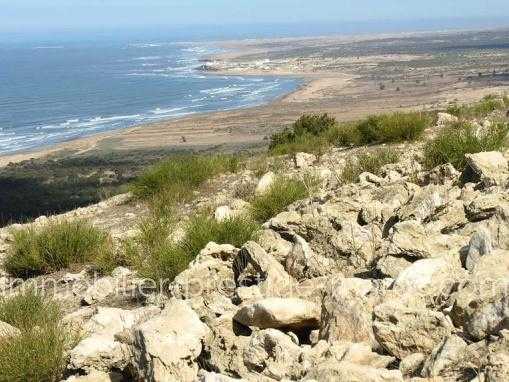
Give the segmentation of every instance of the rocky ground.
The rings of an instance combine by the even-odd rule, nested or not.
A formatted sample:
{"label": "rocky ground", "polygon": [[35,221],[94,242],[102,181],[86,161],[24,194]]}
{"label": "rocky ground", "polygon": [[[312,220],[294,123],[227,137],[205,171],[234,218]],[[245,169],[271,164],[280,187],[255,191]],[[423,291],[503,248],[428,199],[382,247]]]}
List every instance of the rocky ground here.
{"label": "rocky ground", "polygon": [[[334,149],[319,158],[303,153],[280,159],[280,171],[290,175],[317,174],[322,184],[312,197],[299,201],[265,223],[257,239],[237,248],[227,244],[209,243],[192,263],[162,293],[127,268],[116,268],[110,276],[96,278],[84,268],[23,281],[2,273],[0,280],[3,295],[15,292],[30,283],[53,291],[66,310],[65,324],[81,330],[81,341],[69,352],[68,381],[272,381],[291,380],[314,381],[468,381],[509,381],[509,189],[508,153],[484,152],[467,156],[468,168],[461,174],[448,164],[425,172],[418,161],[420,145],[403,144],[398,147],[404,154],[398,163],[384,166],[381,176],[363,172],[355,184],[342,184],[338,175],[347,159],[360,149]],[[243,190],[252,187],[263,193],[273,176],[246,169],[238,174],[224,175],[210,181],[205,191],[183,209],[212,208],[217,220],[244,208]],[[65,214],[63,218],[89,218],[98,226],[109,230],[118,242],[136,233],[136,224],[147,209],[126,195],[117,196],[102,203]],[[0,230],[0,253],[10,246],[10,231],[20,225]],[[37,219],[32,225],[43,225],[56,217]]]}

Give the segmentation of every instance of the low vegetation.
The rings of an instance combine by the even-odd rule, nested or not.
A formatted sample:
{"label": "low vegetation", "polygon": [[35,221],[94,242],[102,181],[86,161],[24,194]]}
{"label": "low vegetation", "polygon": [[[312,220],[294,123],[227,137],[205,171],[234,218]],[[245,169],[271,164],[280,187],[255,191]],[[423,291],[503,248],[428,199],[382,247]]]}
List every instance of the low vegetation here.
{"label": "low vegetation", "polygon": [[390,143],[408,141],[414,141],[421,137],[425,129],[430,122],[430,118],[427,114],[419,112],[412,112],[410,113],[395,113],[377,116],[371,116],[358,124],[357,127],[359,131],[361,143],[365,144],[380,143]]}
{"label": "low vegetation", "polygon": [[66,221],[53,222],[41,228],[30,228],[13,232],[13,241],[4,263],[5,269],[16,277],[25,278],[57,271],[75,264],[93,264],[101,271],[105,271],[114,266],[114,257],[110,236],[83,220]]}
{"label": "low vegetation", "polygon": [[359,175],[366,171],[377,175],[381,175],[381,169],[384,165],[398,162],[399,154],[394,150],[387,148],[384,149],[380,149],[370,152],[363,153],[354,158],[347,160],[340,177],[343,183],[353,183],[358,181]]}
{"label": "low vegetation", "polygon": [[170,282],[181,272],[186,269],[189,264],[209,242],[215,242],[219,244],[230,244],[239,247],[254,237],[255,232],[261,227],[250,216],[241,215],[232,217],[220,222],[205,214],[198,214],[191,217],[184,228],[183,237],[179,240],[167,237],[175,226],[167,222],[146,221],[141,226],[141,233],[132,243],[127,243],[126,250],[126,256],[131,264],[143,277],[158,281],[161,287]]}
{"label": "low vegetation", "polygon": [[67,331],[60,322],[61,316],[59,306],[53,301],[37,293],[33,290],[28,290],[16,296],[2,299],[0,303],[0,320],[18,328],[21,333],[0,338],[0,381],[30,381],[37,382],[60,381],[67,362],[65,352],[75,341],[74,335]]}
{"label": "low vegetation", "polygon": [[507,96],[500,97],[495,95],[487,95],[480,101],[472,104],[464,105],[452,104],[446,109],[447,113],[451,114],[463,119],[480,118],[488,116],[491,113],[497,110],[502,110],[509,107],[509,100]]}
{"label": "low vegetation", "polygon": [[199,156],[198,155],[192,156],[189,155],[170,158],[154,166],[135,180],[131,188],[131,190],[135,196],[141,199],[148,200],[156,196],[160,198],[164,197],[166,202],[173,203],[189,200],[193,196],[193,192],[197,190],[205,181],[220,173],[227,172],[235,172],[239,165],[239,159],[233,156],[223,155]]}
{"label": "low vegetation", "polygon": [[261,227],[250,216],[246,215],[235,216],[219,222],[208,215],[202,213],[192,217],[186,227],[186,234],[181,244],[182,248],[188,253],[195,257],[210,241],[220,244],[230,244],[240,248],[246,242],[253,238],[254,233]]}
{"label": "low vegetation", "polygon": [[474,153],[497,150],[504,146],[509,129],[509,124],[501,122],[495,123],[489,127],[484,128],[480,131],[470,123],[466,122],[457,122],[441,130],[435,138],[426,143],[424,150],[424,163],[427,168],[432,168],[442,164],[451,163],[458,170],[463,170],[466,164],[464,155],[468,153]]}
{"label": "low vegetation", "polygon": [[408,141],[414,141],[420,138],[432,119],[429,114],[420,112],[410,112],[408,113],[395,113],[369,117],[357,123],[344,123],[340,124],[326,115],[304,115],[289,128],[273,135],[271,139],[270,150],[272,154],[280,155],[301,152],[308,152],[320,154],[331,146],[356,146],[379,143],[390,143]]}
{"label": "low vegetation", "polygon": [[317,184],[318,180],[314,176],[308,175],[303,180],[281,177],[276,179],[267,192],[256,196],[251,202],[251,213],[254,219],[260,222],[264,222],[283,211],[291,204],[298,200],[308,197]]}

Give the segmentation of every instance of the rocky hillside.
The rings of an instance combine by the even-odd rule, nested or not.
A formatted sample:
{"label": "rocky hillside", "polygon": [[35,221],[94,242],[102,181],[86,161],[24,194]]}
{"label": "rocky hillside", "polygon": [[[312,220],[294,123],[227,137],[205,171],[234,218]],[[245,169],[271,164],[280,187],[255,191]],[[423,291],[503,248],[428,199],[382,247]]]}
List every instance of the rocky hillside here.
{"label": "rocky hillside", "polygon": [[[507,152],[494,151],[465,154],[462,172],[447,163],[426,171],[422,164],[422,143],[404,143],[391,146],[402,154],[396,162],[383,165],[376,174],[363,171],[353,183],[346,183],[340,174],[361,148],[331,149],[319,157],[304,152],[278,158],[278,172],[296,178],[312,175],[317,179],[309,197],[292,204],[265,222],[252,240],[239,245],[209,242],[173,281],[160,287],[127,265],[99,276],[86,265],[21,279],[5,271],[0,279],[3,296],[17,295],[30,286],[50,292],[63,309],[63,326],[79,334],[65,349],[62,374],[66,381],[205,381],[209,382],[250,381],[452,381],[501,382],[509,379],[509,169]],[[0,251],[7,257],[13,242],[13,232],[29,227],[41,227],[62,219],[88,218],[97,226],[110,231],[117,248],[140,232],[139,219],[148,215],[147,207],[127,194],[64,215],[39,219],[29,225],[8,227],[0,231]],[[247,210],[250,203],[241,191],[251,187],[257,195],[263,195],[275,181],[274,173],[243,169],[237,173],[214,176],[194,199],[181,207],[184,212],[206,209],[215,220],[224,221]],[[0,322],[2,337],[8,342],[22,329],[7,322]],[[442,113],[437,127],[454,117]]]}

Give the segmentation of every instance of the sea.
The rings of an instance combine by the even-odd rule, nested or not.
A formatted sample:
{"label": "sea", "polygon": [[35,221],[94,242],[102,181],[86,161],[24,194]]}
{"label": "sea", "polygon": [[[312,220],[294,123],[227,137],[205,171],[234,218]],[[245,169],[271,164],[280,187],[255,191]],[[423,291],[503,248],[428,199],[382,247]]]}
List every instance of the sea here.
{"label": "sea", "polygon": [[301,79],[288,77],[219,75],[198,70],[204,58],[225,51],[217,44],[204,41],[196,42],[158,41],[110,41],[104,40],[89,42],[67,41],[61,42],[52,38],[50,43],[0,43],[0,155],[35,149],[103,132],[128,128],[132,126],[187,116],[194,114],[251,107],[267,103],[295,90],[301,83]]}

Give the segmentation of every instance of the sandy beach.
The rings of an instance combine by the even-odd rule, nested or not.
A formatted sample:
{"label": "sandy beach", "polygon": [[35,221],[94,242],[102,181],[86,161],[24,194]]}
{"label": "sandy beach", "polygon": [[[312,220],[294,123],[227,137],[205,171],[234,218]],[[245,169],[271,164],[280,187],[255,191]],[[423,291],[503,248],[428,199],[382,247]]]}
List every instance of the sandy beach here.
{"label": "sandy beach", "polygon": [[[252,40],[221,43],[229,53],[207,58],[206,65],[212,74],[294,76],[304,79],[304,84],[298,90],[267,105],[235,110],[201,114],[104,133],[29,152],[24,152],[0,157],[0,166],[33,158],[55,157],[112,153],[127,154],[131,151],[154,150],[177,150],[255,146],[263,144],[270,134],[293,121],[304,113],[330,113],[341,121],[351,120],[375,113],[418,108],[441,108],[452,102],[469,102],[491,93],[509,92],[509,81],[505,78],[479,77],[472,74],[482,70],[492,70],[493,58],[485,52],[481,59],[470,60],[464,56],[454,54],[438,63],[433,48],[420,52],[407,46],[417,46],[421,39],[429,39],[428,35],[402,34],[404,35],[355,38],[319,38]],[[385,47],[389,36],[393,45],[398,43],[412,53],[395,53]],[[462,36],[452,33],[440,36],[453,42]],[[503,62],[504,57],[499,54],[496,59]]]}

